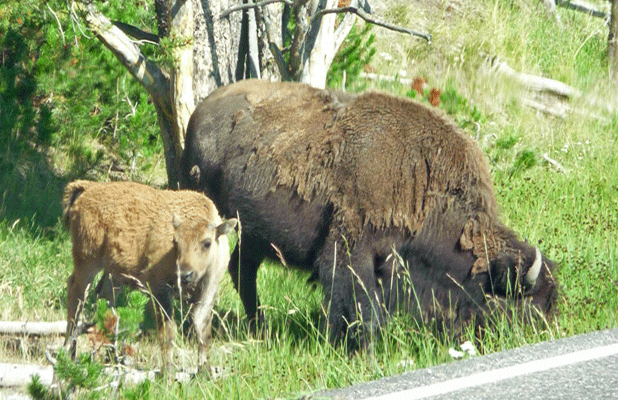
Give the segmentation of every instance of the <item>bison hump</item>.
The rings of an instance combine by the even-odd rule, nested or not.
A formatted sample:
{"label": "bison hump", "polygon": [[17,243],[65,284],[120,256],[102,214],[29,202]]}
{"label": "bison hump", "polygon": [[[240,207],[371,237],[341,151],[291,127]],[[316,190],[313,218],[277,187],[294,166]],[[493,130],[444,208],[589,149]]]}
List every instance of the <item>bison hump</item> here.
{"label": "bison hump", "polygon": [[296,87],[295,91],[272,100],[264,100],[254,105],[252,118],[258,129],[273,135],[273,140],[260,148],[261,155],[277,166],[273,186],[282,185],[293,188],[305,199],[325,198],[335,206],[336,218],[352,233],[358,233],[369,224],[377,228],[396,227],[414,231],[421,225],[436,196],[466,196],[493,212],[494,202],[486,158],[474,141],[456,127],[442,115],[416,102],[377,93],[345,97],[332,92]]}

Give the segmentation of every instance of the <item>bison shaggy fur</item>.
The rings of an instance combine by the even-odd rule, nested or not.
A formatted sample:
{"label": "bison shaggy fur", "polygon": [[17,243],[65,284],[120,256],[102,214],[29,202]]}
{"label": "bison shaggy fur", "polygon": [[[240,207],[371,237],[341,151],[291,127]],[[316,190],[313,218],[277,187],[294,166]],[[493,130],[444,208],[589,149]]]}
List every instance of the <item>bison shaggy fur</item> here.
{"label": "bison shaggy fur", "polygon": [[421,319],[448,323],[475,320],[482,323],[492,310],[503,309],[504,302],[533,305],[545,315],[553,309],[556,287],[552,276],[555,264],[501,223],[486,158],[476,141],[460,130],[443,113],[410,100],[379,93],[355,95],[313,88],[299,83],[271,83],[249,79],[216,90],[197,107],[189,122],[181,168],[182,186],[206,192],[225,216],[239,215],[242,223],[241,264],[233,254],[229,269],[249,318],[260,317],[255,275],[264,257],[275,257],[272,243],[288,262],[309,270],[324,288],[329,332],[335,342],[346,336],[351,349],[365,346],[388,315],[396,310],[408,310]]}
{"label": "bison shaggy fur", "polygon": [[68,298],[66,346],[74,351],[74,329],[87,288],[97,273],[102,270],[116,281],[152,292],[156,305],[151,303],[149,309],[159,325],[160,333],[168,343],[175,335],[175,327],[172,318],[172,297],[179,287],[194,304],[192,318],[199,345],[199,364],[204,365],[207,361],[206,347],[210,337],[213,304],[219,284],[229,262],[230,254],[227,234],[236,224],[236,219],[222,220],[213,202],[201,193],[189,191],[170,191],[158,190],[143,184],[128,182],[100,183],[80,180],[67,184],[63,199],[64,221],[71,235],[74,269],[68,280]]}

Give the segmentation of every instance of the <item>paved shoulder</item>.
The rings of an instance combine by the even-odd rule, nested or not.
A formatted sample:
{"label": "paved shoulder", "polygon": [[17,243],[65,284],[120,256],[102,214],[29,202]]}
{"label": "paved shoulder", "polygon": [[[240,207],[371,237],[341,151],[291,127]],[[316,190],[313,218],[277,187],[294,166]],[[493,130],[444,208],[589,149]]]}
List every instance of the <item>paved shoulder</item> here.
{"label": "paved shoulder", "polygon": [[415,399],[514,399],[518,398],[533,399],[593,399],[618,398],[618,329],[614,329],[526,346],[520,348],[420,370],[342,389],[319,392],[313,395],[311,399],[369,399],[376,400]]}

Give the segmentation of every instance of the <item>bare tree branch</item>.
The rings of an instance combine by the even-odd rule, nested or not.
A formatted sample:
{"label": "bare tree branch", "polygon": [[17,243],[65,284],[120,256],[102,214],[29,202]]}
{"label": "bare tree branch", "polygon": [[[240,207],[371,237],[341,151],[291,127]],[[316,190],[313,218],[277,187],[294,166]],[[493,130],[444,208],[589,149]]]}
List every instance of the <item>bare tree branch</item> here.
{"label": "bare tree branch", "polygon": [[221,19],[227,18],[231,13],[238,11],[246,10],[261,7],[269,4],[276,3],[284,3],[290,6],[293,6],[293,0],[264,0],[258,3],[248,4],[244,4],[232,7],[222,12],[219,17]]}
{"label": "bare tree branch", "polygon": [[[310,27],[316,19],[321,17],[324,15],[334,13],[353,13],[357,15],[367,22],[383,27],[387,29],[424,38],[427,42],[431,42],[431,35],[426,33],[416,31],[390,24],[386,22],[378,20],[362,9],[354,6],[350,6],[333,9],[325,9],[320,11],[313,15],[309,23]],[[220,18],[227,18],[232,12],[259,7],[269,4],[280,2],[288,5],[293,6],[293,2],[290,0],[264,0],[258,3],[241,5],[229,8],[221,13]]]}
{"label": "bare tree branch", "polygon": [[[348,35],[354,25],[356,21],[356,17],[352,13],[348,13],[343,19],[337,27],[335,31],[334,38],[334,43],[335,43],[334,47],[336,51],[338,50],[343,43],[345,39]],[[358,4],[358,0],[354,0],[355,3]]]}
{"label": "bare tree branch", "polygon": [[320,11],[313,15],[310,24],[312,24],[315,19],[327,14],[353,13],[357,15],[367,22],[380,26],[384,28],[402,33],[406,33],[415,36],[423,37],[427,42],[431,42],[431,35],[426,33],[416,31],[401,27],[376,19],[363,10],[352,6],[333,9],[325,9]]}
{"label": "bare tree branch", "polygon": [[290,45],[288,68],[290,73],[295,74],[291,78],[293,80],[297,80],[302,70],[304,51],[306,43],[306,36],[310,29],[312,21],[308,22],[309,11],[308,0],[300,0],[293,8],[294,17],[296,22],[292,41]]}
{"label": "bare tree branch", "polygon": [[58,25],[58,29],[61,34],[63,43],[64,46],[66,44],[65,37],[60,21],[57,15],[49,5],[48,3],[47,6],[47,7],[54,17],[55,18]]}
{"label": "bare tree branch", "polygon": [[99,39],[119,60],[148,92],[152,97],[154,101],[162,105],[162,109],[171,114],[171,107],[169,95],[169,81],[160,69],[155,63],[143,56],[138,45],[127,36],[121,29],[116,26],[95,7],[92,3],[86,4],[79,2],[74,2],[75,8],[84,14],[85,21],[89,29],[93,31]]}
{"label": "bare tree branch", "polygon": [[267,26],[267,30],[269,48],[275,59],[277,66],[282,78],[282,80],[287,81],[291,81],[291,78],[285,60],[281,51],[277,45],[272,37],[272,32]]}
{"label": "bare tree branch", "polygon": [[159,43],[159,36],[155,34],[148,32],[142,30],[132,25],[119,21],[113,21],[111,22],[126,34],[138,40],[146,42],[155,43]]}

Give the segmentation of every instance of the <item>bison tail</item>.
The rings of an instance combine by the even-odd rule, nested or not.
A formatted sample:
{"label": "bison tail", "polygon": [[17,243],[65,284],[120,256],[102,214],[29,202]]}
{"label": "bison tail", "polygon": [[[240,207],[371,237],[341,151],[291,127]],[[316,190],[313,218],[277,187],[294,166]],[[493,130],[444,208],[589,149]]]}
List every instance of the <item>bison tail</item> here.
{"label": "bison tail", "polygon": [[81,193],[83,193],[88,187],[94,183],[89,181],[82,180],[78,180],[70,183],[67,185],[64,191],[62,203],[63,212],[62,221],[63,225],[67,230],[69,229],[70,213],[70,209]]}

